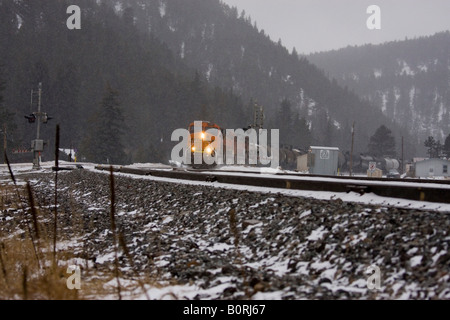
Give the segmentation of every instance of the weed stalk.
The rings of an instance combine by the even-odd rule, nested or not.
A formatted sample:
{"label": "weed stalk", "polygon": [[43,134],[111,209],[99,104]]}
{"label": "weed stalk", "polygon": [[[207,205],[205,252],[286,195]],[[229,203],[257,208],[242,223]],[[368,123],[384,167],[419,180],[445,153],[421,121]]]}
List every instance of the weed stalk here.
{"label": "weed stalk", "polygon": [[54,211],[54,215],[53,238],[53,265],[56,266],[56,254],[57,234],[57,229],[58,207],[58,177],[59,159],[59,155],[60,133],[60,126],[58,125],[56,126],[55,149],[55,180]]}
{"label": "weed stalk", "polygon": [[115,184],[114,179],[113,168],[114,167],[110,166],[110,185],[111,207],[110,213],[111,223],[111,229],[113,238],[113,242],[115,258],[115,274],[117,282],[117,291],[119,300],[122,300],[121,293],[121,287],[119,277],[119,263],[118,256],[117,237],[116,232],[115,209]]}

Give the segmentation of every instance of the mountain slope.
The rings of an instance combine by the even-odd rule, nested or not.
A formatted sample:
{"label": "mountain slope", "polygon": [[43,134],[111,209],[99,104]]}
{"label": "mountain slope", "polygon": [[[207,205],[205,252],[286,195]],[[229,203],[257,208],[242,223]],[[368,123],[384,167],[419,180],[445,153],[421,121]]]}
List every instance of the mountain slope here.
{"label": "mountain slope", "polygon": [[[0,64],[4,64],[6,88],[3,94],[6,107],[16,112],[17,131],[14,135],[15,143],[27,146],[34,137],[34,128],[24,125],[23,115],[35,111],[36,106],[30,106],[29,91],[43,81],[44,111],[49,112],[62,127],[62,143],[65,147],[82,145],[88,134],[86,127],[94,125],[105,89],[108,85],[117,90],[126,123],[123,140],[130,161],[168,161],[172,144],[170,138],[173,130],[186,127],[190,121],[197,119],[211,120],[227,128],[247,127],[252,121],[252,98],[265,107],[266,115],[265,127],[278,129],[290,132],[297,132],[281,142],[308,147],[310,141],[303,136],[305,123],[312,129],[313,143],[340,147],[343,151],[350,150],[351,136],[351,124],[356,121],[357,138],[355,142],[356,153],[366,151],[370,135],[382,124],[391,128],[398,142],[406,133],[379,110],[336,82],[328,79],[323,72],[304,58],[299,58],[295,51],[290,53],[279,43],[274,42],[247,17],[217,0],[132,0],[110,1],[93,0],[29,1],[0,0]],[[82,8],[82,30],[67,30],[67,7],[74,4]],[[52,144],[53,130],[45,129],[42,134]],[[290,100],[282,107],[280,102]]]}
{"label": "mountain slope", "polygon": [[[211,87],[179,58],[174,55],[166,45],[154,37],[143,36],[126,17],[118,17],[110,7],[100,2],[88,0],[62,1],[35,0],[31,1],[0,0],[0,64],[4,73],[0,77],[7,82],[3,93],[4,105],[16,114],[15,119],[18,129],[12,134],[15,146],[28,148],[30,141],[35,138],[36,127],[27,124],[23,116],[37,111],[37,96],[30,107],[30,89],[37,89],[39,81],[43,83],[43,111],[48,113],[54,118],[49,125],[42,127],[42,138],[53,146],[54,124],[61,124],[61,146],[67,148],[72,147],[80,149],[90,134],[86,127],[95,125],[105,89],[109,85],[118,91],[120,104],[126,123],[123,140],[130,161],[167,161],[173,144],[170,140],[173,130],[187,127],[190,121],[200,118],[208,112],[212,119],[226,106],[229,112],[220,119],[232,127],[240,125],[241,121],[247,122],[242,101],[231,92]],[[77,4],[82,10],[82,30],[67,30],[67,6]],[[46,157],[54,152],[45,152]],[[90,148],[88,141],[84,147]],[[109,155],[104,156],[105,163]]]}
{"label": "mountain slope", "polygon": [[450,133],[450,32],[446,31],[432,36],[409,40],[393,42],[375,46],[369,45],[358,47],[348,47],[344,49],[310,55],[308,59],[324,70],[340,84],[353,90],[359,95],[378,107],[383,113],[418,136],[420,145],[430,135],[441,141]]}
{"label": "mountain slope", "polygon": [[350,150],[350,126],[355,120],[359,135],[356,142],[357,150],[365,151],[369,138],[382,123],[392,128],[398,139],[404,133],[377,109],[351,92],[342,88],[335,82],[328,80],[320,70],[303,58],[299,59],[295,50],[290,54],[281,42],[275,43],[246,16],[238,13],[237,8],[231,8],[218,0],[163,0],[154,1],[146,0],[118,0],[111,3],[120,15],[131,15],[136,26],[140,29],[164,41],[175,54],[191,67],[197,69],[211,84],[226,88],[231,88],[246,100],[252,98],[265,107],[268,119],[267,125],[283,129],[283,123],[278,123],[274,120],[283,99],[289,99],[293,107],[293,116],[298,115],[307,119],[312,129],[316,143],[339,146],[345,150]]}

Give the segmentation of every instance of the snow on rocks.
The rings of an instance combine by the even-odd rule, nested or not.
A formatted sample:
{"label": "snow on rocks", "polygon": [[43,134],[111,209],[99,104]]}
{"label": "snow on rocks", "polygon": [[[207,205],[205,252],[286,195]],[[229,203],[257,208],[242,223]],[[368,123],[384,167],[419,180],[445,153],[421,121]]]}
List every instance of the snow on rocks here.
{"label": "snow on rocks", "polygon": [[[277,194],[270,194],[153,181],[144,179],[116,176],[116,217],[119,230],[123,234],[138,274],[145,278],[155,279],[163,287],[149,288],[148,293],[152,299],[159,299],[169,291],[179,299],[444,299],[450,299],[450,260],[449,245],[450,215],[446,213],[348,203],[341,200],[316,200]],[[59,174],[58,183],[63,192],[59,193],[61,234],[69,241],[74,238],[73,217],[80,215],[84,234],[82,250],[74,244],[73,248],[75,256],[87,260],[98,269],[111,268],[114,262],[112,258],[113,248],[109,217],[110,199],[109,178],[106,174],[81,170]],[[33,187],[40,202],[52,203],[53,195],[52,184],[53,174],[29,175],[34,180]],[[368,266],[377,265],[381,273],[381,289],[372,291],[367,288]],[[120,264],[125,277],[134,278],[129,261],[121,251]],[[0,214],[0,220],[8,223],[11,217],[7,211]],[[234,228],[230,220],[232,214],[238,222]]]}

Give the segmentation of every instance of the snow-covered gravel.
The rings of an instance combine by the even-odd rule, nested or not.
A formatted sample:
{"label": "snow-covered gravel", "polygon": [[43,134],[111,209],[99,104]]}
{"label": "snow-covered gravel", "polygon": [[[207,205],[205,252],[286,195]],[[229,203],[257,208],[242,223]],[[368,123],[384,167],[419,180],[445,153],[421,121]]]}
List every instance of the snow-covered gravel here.
{"label": "snow-covered gravel", "polygon": [[[198,185],[180,184],[116,175],[116,212],[118,226],[123,234],[134,263],[134,269],[121,251],[120,266],[125,278],[131,280],[137,275],[160,285],[146,285],[151,299],[177,298],[183,299],[337,299],[450,299],[450,213],[429,210],[406,209],[332,200],[318,200],[277,193],[258,192]],[[108,174],[84,170],[59,173],[60,234],[65,236],[60,242],[73,251],[87,268],[113,268],[114,258],[110,225],[110,191]],[[54,173],[22,174],[19,179],[30,179],[38,202],[42,205],[53,203]],[[378,266],[381,277],[381,289],[368,290],[369,266]],[[8,222],[14,219],[14,210],[0,213],[1,228],[8,228]],[[146,298],[141,292],[132,298]],[[81,224],[82,233],[76,226]],[[81,221],[74,224],[75,217]]]}

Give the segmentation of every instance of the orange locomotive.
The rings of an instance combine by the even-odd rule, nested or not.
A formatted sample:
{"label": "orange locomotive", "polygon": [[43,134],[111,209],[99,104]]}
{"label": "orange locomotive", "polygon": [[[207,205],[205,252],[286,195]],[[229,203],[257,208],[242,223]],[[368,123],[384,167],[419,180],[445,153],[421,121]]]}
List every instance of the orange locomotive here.
{"label": "orange locomotive", "polygon": [[[217,125],[211,123],[207,121],[198,121],[190,124],[188,129],[190,134],[190,152],[188,156],[190,157],[190,162],[193,167],[214,167],[218,164],[215,162],[209,165],[204,162],[205,157],[210,157],[214,158],[216,154],[216,150],[212,143],[216,140],[216,135],[211,134],[215,129],[217,133],[222,133],[222,129]],[[195,159],[196,155],[202,159],[202,164],[195,163]],[[200,125],[198,126],[201,123],[201,130],[199,131]],[[197,129],[195,126],[196,122],[198,127]]]}
{"label": "orange locomotive", "polygon": [[236,138],[236,135],[232,132],[226,131],[216,124],[206,121],[197,121],[190,124],[188,129],[190,134],[189,147],[190,151],[188,155],[192,167],[197,168],[210,168],[227,163],[234,164],[243,157],[239,155],[238,150],[245,152],[245,157],[248,157],[248,141],[243,142]]}
{"label": "orange locomotive", "polygon": [[[253,132],[255,139],[249,139],[252,136],[251,127],[234,130],[226,130],[215,124],[208,121],[195,121],[190,124],[188,129],[190,133],[188,158],[186,163],[190,163],[193,168],[212,168],[222,164],[233,165],[245,165],[268,166],[271,162],[268,154],[272,152],[270,147],[266,145],[260,145],[257,140],[257,133]],[[278,151],[279,164],[282,168],[289,169],[296,169],[297,165],[297,157],[303,153],[300,151],[282,146]]]}

